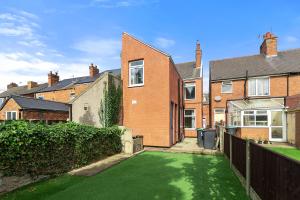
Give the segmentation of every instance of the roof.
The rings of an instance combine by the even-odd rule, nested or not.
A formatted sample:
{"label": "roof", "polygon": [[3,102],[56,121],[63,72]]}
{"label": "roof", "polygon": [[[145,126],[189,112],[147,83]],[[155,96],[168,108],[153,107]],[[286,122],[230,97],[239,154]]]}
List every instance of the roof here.
{"label": "roof", "polygon": [[107,75],[112,75],[114,77],[119,79],[120,81],[120,78],[117,78],[119,77],[113,74],[109,73],[105,72],[107,73],[102,73],[98,79],[91,84],[84,90],[82,92],[69,102],[71,104],[72,104],[83,95],[92,88],[101,80]]}
{"label": "roof", "polygon": [[7,101],[11,98],[14,99],[17,104],[24,110],[39,110],[58,111],[69,112],[69,105],[64,103],[57,102],[45,100],[37,99],[28,97],[13,95],[8,99],[7,99],[5,103],[1,106],[1,110],[5,105]]}
{"label": "roof", "polygon": [[210,63],[211,77],[211,81],[214,81],[230,79],[240,79],[246,77],[246,71],[248,71],[248,77],[263,76],[276,75],[292,73],[300,73],[300,48],[296,49],[278,52],[278,55],[274,57],[266,57],[263,55],[257,55],[249,56],[227,59],[212,61]]}
{"label": "roof", "polygon": [[5,91],[0,94],[0,98],[8,97],[12,95],[23,95],[35,93],[47,87],[49,85],[46,83],[42,84],[39,84],[38,86],[31,89],[30,88],[29,90],[27,85],[22,86],[14,87]]}
{"label": "roof", "polygon": [[251,110],[256,109],[254,110],[277,109],[283,109],[285,108],[284,103],[284,98],[273,98],[271,99],[260,99],[242,100],[237,100],[229,101],[228,108],[229,111],[236,111],[247,110]]}
{"label": "roof", "polygon": [[44,92],[55,91],[59,90],[68,89],[72,87],[77,84],[81,84],[94,82],[96,80],[103,74],[107,72],[108,73],[110,73],[116,76],[118,76],[121,74],[121,70],[119,69],[116,69],[112,70],[107,70],[101,73],[100,73],[93,77],[89,76],[79,77],[67,79],[65,79],[50,87],[47,87],[37,92]]}
{"label": "roof", "polygon": [[180,63],[175,65],[179,73],[183,80],[184,79],[193,79],[201,77],[201,68],[197,68],[195,67],[196,63],[194,62],[186,62],[184,63]]}

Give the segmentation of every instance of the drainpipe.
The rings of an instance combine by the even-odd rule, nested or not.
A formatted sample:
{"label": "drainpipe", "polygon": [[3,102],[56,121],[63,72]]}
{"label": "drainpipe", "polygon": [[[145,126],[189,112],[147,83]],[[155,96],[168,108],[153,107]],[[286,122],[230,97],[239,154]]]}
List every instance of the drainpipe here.
{"label": "drainpipe", "polygon": [[247,97],[247,90],[246,92],[248,78],[248,70],[246,70],[246,75],[244,85],[244,99],[248,98]]}

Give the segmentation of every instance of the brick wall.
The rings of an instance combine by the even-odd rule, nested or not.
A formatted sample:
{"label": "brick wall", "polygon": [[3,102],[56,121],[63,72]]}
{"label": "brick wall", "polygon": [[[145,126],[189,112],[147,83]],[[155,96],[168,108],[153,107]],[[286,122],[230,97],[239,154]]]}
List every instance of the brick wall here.
{"label": "brick wall", "polygon": [[[196,93],[195,100],[186,100],[184,101],[185,107],[185,109],[195,109],[196,115],[196,128],[201,128],[202,126],[202,103],[203,97],[202,82],[202,78],[201,78],[193,80],[185,81],[185,83],[195,83],[195,89]],[[185,132],[185,136],[188,137],[196,137],[197,135],[197,134],[196,130],[190,130],[186,129]]]}
{"label": "brick wall", "polygon": [[205,128],[210,126],[210,119],[209,108],[209,104],[203,104],[202,108],[203,112],[203,118],[207,119],[206,120],[206,127],[202,127]]}
{"label": "brick wall", "polygon": [[17,111],[17,117],[19,117],[19,112],[20,106],[14,101],[16,100],[10,99],[9,99],[5,106],[4,106],[0,112],[0,120],[6,120],[6,112],[9,111]]}
{"label": "brick wall", "polygon": [[70,95],[72,94],[70,93],[75,93],[75,95],[78,95],[86,89],[89,85],[90,84],[77,84],[79,85],[75,85],[73,88],[69,89],[55,91],[51,91],[47,92],[37,93],[38,96],[43,96],[45,100],[55,101],[60,102],[67,103],[71,100],[72,100]]}
{"label": "brick wall", "polygon": [[22,116],[24,120],[35,120],[52,121],[67,121],[69,117],[69,112],[65,112],[49,111],[37,111],[33,110],[29,111],[25,110],[27,111],[22,111]]}
{"label": "brick wall", "polygon": [[242,138],[252,139],[257,140],[269,140],[269,128],[258,128],[254,127],[256,128],[239,128],[237,132],[237,136],[241,137]]}
{"label": "brick wall", "polygon": [[[177,85],[177,81],[170,89],[170,76],[176,82],[177,75],[173,75],[175,68],[171,62],[169,57],[157,51],[135,39],[127,34],[124,33],[122,37],[122,70],[123,92],[123,123],[125,127],[132,129],[134,135],[144,135],[144,144],[150,146],[170,146],[170,101],[171,99],[178,104],[176,94],[178,90]],[[143,58],[144,62],[144,85],[140,87],[129,87],[129,61],[138,60]]]}

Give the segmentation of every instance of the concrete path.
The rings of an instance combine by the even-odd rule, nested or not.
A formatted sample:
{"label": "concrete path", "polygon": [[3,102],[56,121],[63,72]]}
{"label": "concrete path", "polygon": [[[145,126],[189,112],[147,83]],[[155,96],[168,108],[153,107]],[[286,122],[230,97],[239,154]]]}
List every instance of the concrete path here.
{"label": "concrete path", "polygon": [[176,144],[170,148],[165,148],[149,147],[145,147],[145,150],[148,151],[158,151],[184,153],[205,154],[210,155],[217,155],[221,153],[217,150],[212,150],[201,148],[198,146],[197,142],[197,138],[185,138],[183,141]]}
{"label": "concrete path", "polygon": [[70,175],[85,176],[92,176],[100,172],[117,164],[124,160],[125,160],[133,156],[133,155],[130,154],[120,153],[99,161],[86,166],[78,169],[73,170],[70,172],[69,173]]}

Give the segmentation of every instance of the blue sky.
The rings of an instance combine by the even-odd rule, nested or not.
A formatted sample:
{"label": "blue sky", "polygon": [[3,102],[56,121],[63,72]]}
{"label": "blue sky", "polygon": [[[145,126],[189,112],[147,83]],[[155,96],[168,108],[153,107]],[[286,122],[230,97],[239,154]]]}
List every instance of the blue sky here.
{"label": "blue sky", "polygon": [[121,32],[127,32],[171,54],[176,63],[194,60],[196,39],[200,41],[203,52],[204,73],[207,91],[208,62],[210,60],[247,55],[257,54],[262,40],[260,36],[269,31],[273,31],[279,38],[279,49],[300,48],[300,1],[260,1],[256,0],[248,1],[223,1],[215,0],[207,1],[191,0],[187,1],[171,0],[66,0],[37,1],[33,0],[1,0],[0,13],[0,79],[0,89],[5,89],[6,85],[13,81],[19,84],[24,84],[30,80],[41,82],[47,82],[47,74],[50,70],[58,71],[62,79],[77,76],[88,75],[88,65],[92,62],[98,65],[101,71],[114,68],[120,68]]}

